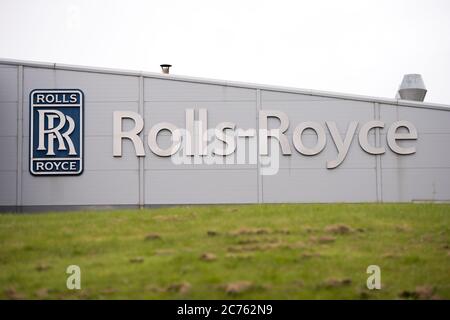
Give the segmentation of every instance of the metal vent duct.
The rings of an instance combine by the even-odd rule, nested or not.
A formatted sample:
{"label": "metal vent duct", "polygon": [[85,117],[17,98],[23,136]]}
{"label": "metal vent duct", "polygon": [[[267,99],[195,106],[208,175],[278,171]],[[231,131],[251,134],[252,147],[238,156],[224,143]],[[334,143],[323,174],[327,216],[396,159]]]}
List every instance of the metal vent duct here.
{"label": "metal vent duct", "polygon": [[169,74],[169,70],[171,66],[172,68],[172,65],[168,64],[161,64],[160,66],[162,70],[162,73],[165,74]]}
{"label": "metal vent duct", "polygon": [[403,100],[407,100],[418,101],[423,102],[427,91],[424,84],[421,74],[405,74],[398,91],[397,97]]}

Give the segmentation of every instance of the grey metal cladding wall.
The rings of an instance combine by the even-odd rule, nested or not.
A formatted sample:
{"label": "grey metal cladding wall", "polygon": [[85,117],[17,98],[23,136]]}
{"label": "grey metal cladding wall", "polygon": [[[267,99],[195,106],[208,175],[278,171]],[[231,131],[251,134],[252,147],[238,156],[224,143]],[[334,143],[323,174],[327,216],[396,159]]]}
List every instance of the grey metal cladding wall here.
{"label": "grey metal cladding wall", "polygon": [[[398,106],[380,105],[380,115],[382,121],[390,122],[400,119],[411,121],[417,128],[420,138],[414,142],[417,150],[415,154],[401,157],[391,153],[387,153],[381,157],[383,201],[389,202],[408,201],[450,201],[450,111],[417,108]],[[380,139],[385,142],[386,136],[386,130],[382,130]],[[412,142],[402,142],[406,145]]]}
{"label": "grey metal cladding wall", "polygon": [[[29,151],[28,147],[29,131],[28,125],[23,127],[23,176],[22,205],[103,205],[138,204],[139,190],[138,161],[137,157],[113,158],[112,153],[112,115],[114,110],[127,110],[138,111],[139,91],[139,78],[134,76],[128,76],[76,71],[54,70],[50,69],[25,67],[24,72],[24,106],[28,108],[30,90],[38,88],[72,88],[81,89],[85,96],[85,132],[84,153],[85,165],[83,174],[79,176],[38,177],[30,175],[28,169],[28,163]],[[124,152],[134,152],[133,146],[125,140],[124,145]],[[24,115],[24,123],[28,124],[28,110]]]}
{"label": "grey metal cladding wall", "polygon": [[[313,156],[304,156],[297,152],[292,143],[292,133],[298,124],[305,121],[314,121],[326,128],[325,121],[335,121],[341,135],[344,136],[350,121],[365,122],[374,119],[375,112],[374,103],[326,98],[288,93],[262,91],[262,110],[279,110],[287,113],[290,123],[287,133],[292,153],[290,156],[282,156],[280,160],[280,169],[277,175],[262,176],[263,202],[332,202],[336,201],[351,202],[377,201],[376,180],[376,157],[366,153],[359,147],[357,139],[358,129],[355,134],[351,147],[344,162],[337,169],[326,169],[326,161],[336,159],[337,151],[327,130],[327,143],[325,148],[320,154]],[[304,137],[305,144],[313,145],[316,140],[315,134],[309,134],[305,130]],[[374,142],[376,137],[372,131],[368,141]]]}
{"label": "grey metal cladding wall", "polygon": [[[256,164],[209,165],[205,164],[195,165],[184,164],[180,165],[173,164],[169,158],[161,158],[148,151],[144,163],[145,173],[145,204],[207,203],[253,203],[258,202],[258,173]],[[215,128],[220,122],[231,121],[241,128],[256,128],[257,113],[256,96],[256,90],[181,81],[175,81],[160,79],[145,78],[144,87],[145,98],[144,117],[147,132],[150,127],[159,122],[170,122],[181,128],[185,128],[185,109],[196,109],[196,118],[199,108],[206,108],[208,112],[208,128]]]}
{"label": "grey metal cladding wall", "polygon": [[19,67],[15,66],[0,65],[0,155],[0,206],[16,206],[17,197],[17,140],[18,120],[19,86]]}

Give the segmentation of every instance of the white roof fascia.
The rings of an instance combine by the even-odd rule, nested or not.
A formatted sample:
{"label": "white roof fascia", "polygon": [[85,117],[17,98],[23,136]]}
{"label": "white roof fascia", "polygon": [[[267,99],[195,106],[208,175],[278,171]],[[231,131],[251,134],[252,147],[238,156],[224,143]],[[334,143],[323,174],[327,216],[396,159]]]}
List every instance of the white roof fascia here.
{"label": "white roof fascia", "polygon": [[231,81],[220,80],[186,76],[129,70],[123,69],[105,68],[84,66],[42,62],[17,60],[0,58],[0,64],[9,65],[17,65],[40,68],[47,68],[63,70],[89,72],[133,76],[143,76],[143,77],[177,81],[183,81],[206,84],[219,85],[241,88],[258,89],[268,91],[291,93],[298,94],[358,101],[371,102],[409,107],[434,109],[450,111],[450,105],[434,103],[413,101],[390,98],[377,97],[333,92],[316,90],[260,84]]}

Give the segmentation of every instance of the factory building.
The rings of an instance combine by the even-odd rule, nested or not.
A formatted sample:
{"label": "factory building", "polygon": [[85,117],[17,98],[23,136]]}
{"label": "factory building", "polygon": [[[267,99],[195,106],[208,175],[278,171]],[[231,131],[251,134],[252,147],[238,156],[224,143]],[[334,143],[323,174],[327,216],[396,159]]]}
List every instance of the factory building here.
{"label": "factory building", "polygon": [[424,102],[426,91],[421,75],[405,75],[395,98],[382,98],[170,75],[170,65],[162,65],[163,73],[154,73],[7,60],[0,60],[0,211],[56,210],[91,207],[142,207],[160,205],[246,203],[293,203],[450,201],[450,106]]}

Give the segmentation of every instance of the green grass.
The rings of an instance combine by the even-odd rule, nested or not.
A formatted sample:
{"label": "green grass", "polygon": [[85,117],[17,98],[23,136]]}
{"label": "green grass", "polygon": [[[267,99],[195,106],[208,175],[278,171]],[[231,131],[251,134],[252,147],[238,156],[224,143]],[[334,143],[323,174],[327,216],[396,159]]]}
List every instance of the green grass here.
{"label": "green grass", "polygon": [[[34,214],[0,214],[0,298],[99,299],[135,298],[182,299],[258,299],[361,299],[393,299],[409,295],[416,298],[450,298],[450,205],[438,204],[345,204],[317,205],[188,206],[157,209]],[[373,264],[381,267],[382,290],[367,290],[366,285],[366,268]],[[81,266],[81,290],[67,290],[66,285],[66,267],[73,264]],[[341,224],[352,229],[346,234],[329,232],[327,226]],[[216,260],[204,261],[199,257],[205,253],[215,254]],[[160,239],[146,240],[147,234],[158,234]],[[324,237],[330,238],[331,242],[323,243]],[[208,235],[208,231],[216,231],[217,235]],[[138,258],[138,262],[129,261]]]}

